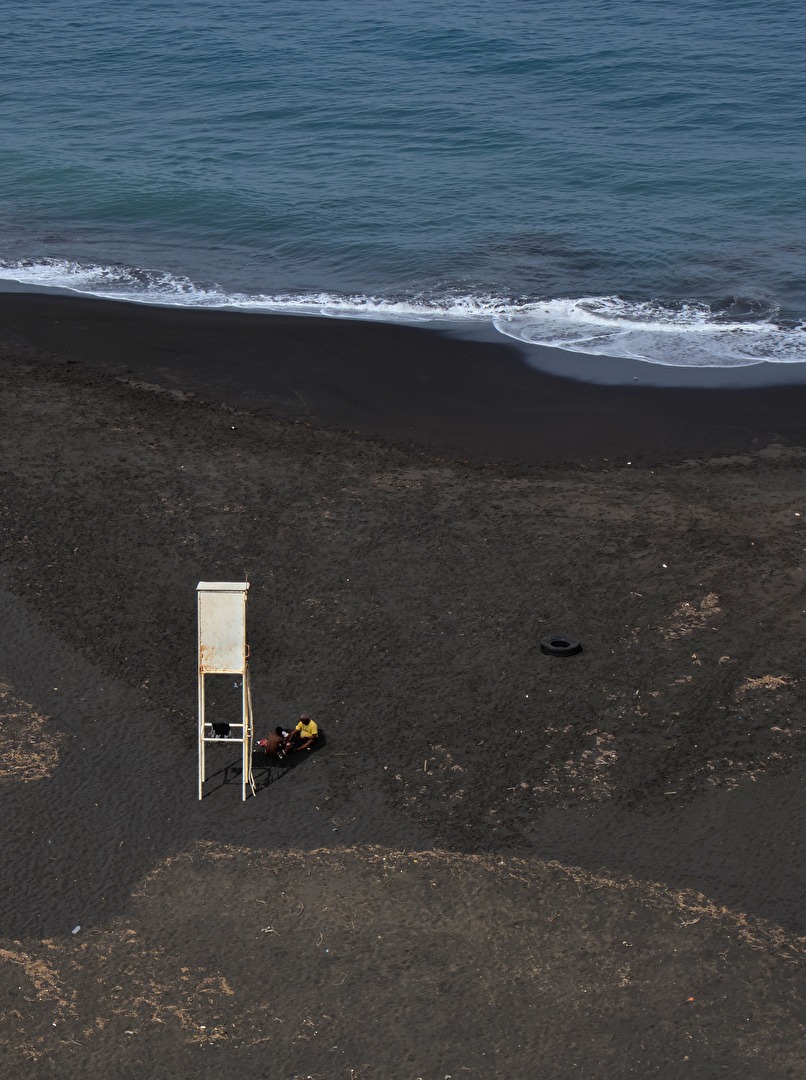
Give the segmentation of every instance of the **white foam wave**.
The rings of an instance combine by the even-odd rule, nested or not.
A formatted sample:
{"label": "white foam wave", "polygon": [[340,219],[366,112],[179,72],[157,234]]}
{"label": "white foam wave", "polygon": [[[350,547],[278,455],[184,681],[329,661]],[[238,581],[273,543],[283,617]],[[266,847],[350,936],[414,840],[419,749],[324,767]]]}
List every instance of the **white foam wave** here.
{"label": "white foam wave", "polygon": [[342,295],[326,292],[308,293],[251,294],[226,291],[217,286],[199,286],[189,279],[162,271],[140,270],[114,266],[89,266],[63,260],[46,259],[39,261],[0,262],[0,278],[38,287],[70,291],[102,298],[172,306],[185,306],[265,312],[280,312],[387,321],[453,321],[469,319],[488,321],[496,314],[515,310],[511,304],[491,296],[455,295],[438,298],[415,297],[399,299],[361,295]]}
{"label": "white foam wave", "polygon": [[558,299],[529,305],[527,310],[494,316],[494,323],[501,332],[520,341],[594,355],[629,358],[669,366],[724,367],[748,366],[764,362],[787,363],[806,363],[806,326],[783,327],[771,320],[771,314],[764,320],[728,320],[705,304],[693,303],[672,307],[653,302],[627,303],[616,296],[574,299]]}
{"label": "white foam wave", "polygon": [[453,293],[442,291],[399,298],[322,293],[252,294],[227,291],[215,285],[201,286],[187,278],[160,271],[140,270],[119,266],[96,266],[56,259],[0,263],[0,277],[41,288],[66,290],[96,297],[170,306],[185,306],[245,311],[303,314],[395,322],[465,322],[490,323],[503,334],[524,343],[610,357],[624,357],[667,366],[724,367],[746,366],[765,362],[806,363],[806,326],[784,327],[775,322],[773,311],[765,319],[727,320],[723,314],[697,302],[672,306],[656,302],[631,303],[616,297],[591,297],[540,301],[514,300],[499,296]]}

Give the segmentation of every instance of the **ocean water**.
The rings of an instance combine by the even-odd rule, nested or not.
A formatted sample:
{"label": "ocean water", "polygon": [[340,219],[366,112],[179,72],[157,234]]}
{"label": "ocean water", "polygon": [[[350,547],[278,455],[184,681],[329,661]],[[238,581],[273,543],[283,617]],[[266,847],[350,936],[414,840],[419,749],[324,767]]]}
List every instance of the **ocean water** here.
{"label": "ocean water", "polygon": [[524,342],[674,365],[711,366],[806,362],[806,8],[792,0],[763,5],[745,0],[451,0],[394,5],[376,0],[144,0],[111,5],[107,0],[42,0],[31,6],[0,0],[0,277],[29,284],[144,302],[421,322],[446,319],[488,324]]}

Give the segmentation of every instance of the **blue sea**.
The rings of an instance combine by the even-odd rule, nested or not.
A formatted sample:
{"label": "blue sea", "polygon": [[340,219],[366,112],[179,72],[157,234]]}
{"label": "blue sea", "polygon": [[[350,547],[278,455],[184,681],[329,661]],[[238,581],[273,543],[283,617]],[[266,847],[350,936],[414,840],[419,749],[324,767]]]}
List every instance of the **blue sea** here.
{"label": "blue sea", "polygon": [[0,0],[0,277],[34,286],[157,304],[322,314],[337,317],[493,326],[511,338],[583,352],[686,367],[806,362],[806,10],[800,0],[514,0],[387,3],[376,0],[76,0],[44,0],[28,5]]}

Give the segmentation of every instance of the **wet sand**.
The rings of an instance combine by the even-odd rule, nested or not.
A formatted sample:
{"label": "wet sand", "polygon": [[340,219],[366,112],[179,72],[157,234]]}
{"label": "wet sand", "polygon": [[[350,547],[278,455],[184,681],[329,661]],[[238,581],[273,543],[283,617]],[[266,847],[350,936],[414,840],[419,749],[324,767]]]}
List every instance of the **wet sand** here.
{"label": "wet sand", "polygon": [[273,316],[150,307],[62,296],[0,292],[0,318],[6,340],[68,364],[72,360],[133,381],[141,380],[264,415],[295,419],[378,437],[390,444],[475,463],[582,464],[652,464],[752,450],[776,441],[797,443],[802,434],[806,392],[806,365],[765,364],[730,371],[678,369],[631,361],[589,357],[541,347],[522,347],[492,330],[434,331],[376,323],[290,316]]}
{"label": "wet sand", "polygon": [[[805,816],[803,706],[805,386],[600,386],[530,368],[515,348],[443,334],[369,324],[148,309],[72,298],[0,295],[2,441],[0,715],[5,816],[0,1059],[4,1075],[379,1078],[803,1076]],[[195,583],[249,575],[249,620],[258,729],[270,729],[307,709],[323,724],[325,745],[282,771],[256,758],[257,796],[242,804],[235,755],[214,747],[205,800],[195,800]],[[584,651],[567,659],[542,655],[538,642],[553,631],[580,638]],[[228,709],[235,689],[224,679],[216,707]]]}

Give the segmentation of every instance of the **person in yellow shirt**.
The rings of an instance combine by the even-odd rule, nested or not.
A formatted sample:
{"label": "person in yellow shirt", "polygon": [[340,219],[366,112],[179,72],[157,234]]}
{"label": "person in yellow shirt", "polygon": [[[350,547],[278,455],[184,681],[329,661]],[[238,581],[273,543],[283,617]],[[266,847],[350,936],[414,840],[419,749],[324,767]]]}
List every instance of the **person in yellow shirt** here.
{"label": "person in yellow shirt", "polygon": [[288,741],[288,749],[295,750],[312,750],[315,743],[319,736],[319,731],[317,723],[311,718],[303,713],[292,732]]}

